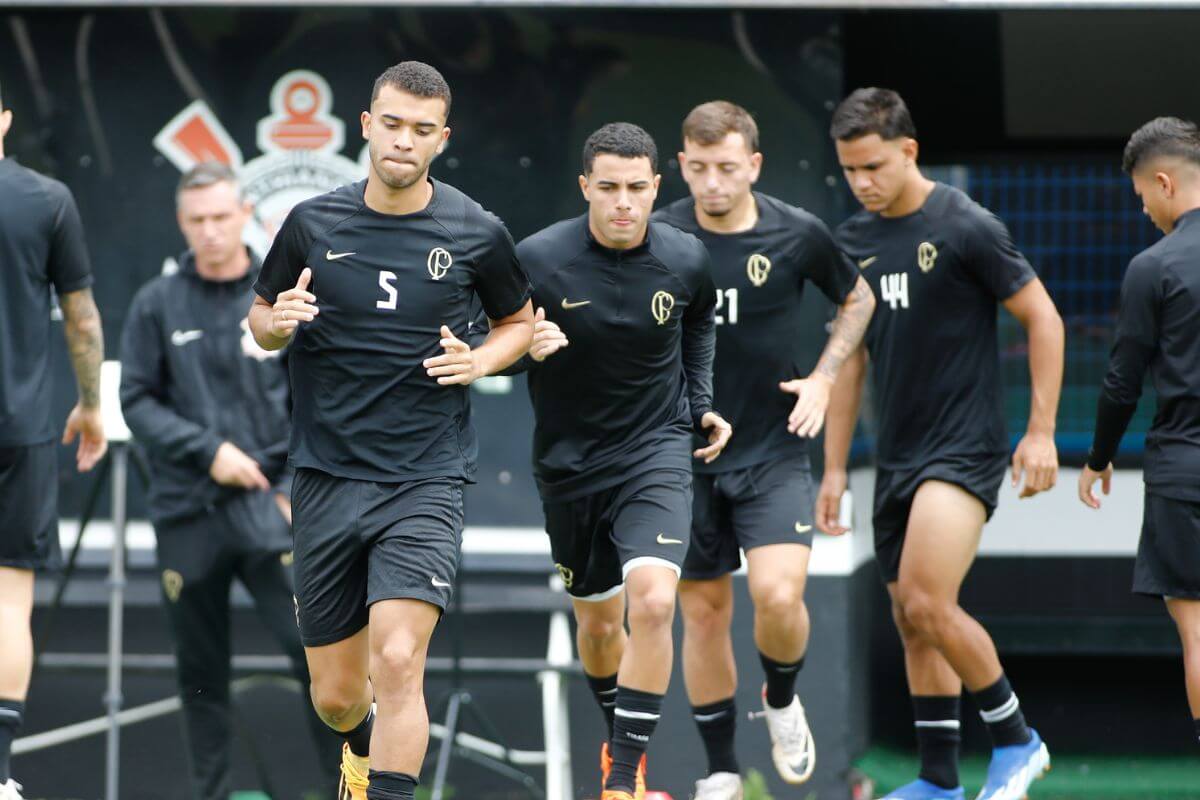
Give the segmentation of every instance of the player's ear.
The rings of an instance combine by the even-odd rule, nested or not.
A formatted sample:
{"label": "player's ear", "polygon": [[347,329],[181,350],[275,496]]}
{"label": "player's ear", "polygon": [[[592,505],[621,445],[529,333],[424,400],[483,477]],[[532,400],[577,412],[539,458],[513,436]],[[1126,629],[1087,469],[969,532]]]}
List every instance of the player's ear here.
{"label": "player's ear", "polygon": [[371,120],[371,115],[369,111],[363,111],[360,116],[360,120],[362,131],[362,138],[365,140],[369,139]]}
{"label": "player's ear", "polygon": [[1175,187],[1174,182],[1170,175],[1164,172],[1157,172],[1155,175],[1155,182],[1164,196],[1169,199],[1173,196]]}
{"label": "player's ear", "polygon": [[447,127],[442,128],[442,136],[441,141],[438,145],[436,152],[437,154],[441,154],[446,149],[451,133],[451,128]]}
{"label": "player's ear", "polygon": [[11,109],[5,109],[0,112],[0,138],[3,138],[7,133],[11,127],[13,115]]}
{"label": "player's ear", "polygon": [[754,183],[759,179],[763,161],[763,156],[761,152],[753,152],[750,157],[751,172],[750,179],[750,183]]}
{"label": "player's ear", "polygon": [[589,184],[587,176],[580,174],[578,178],[579,187],[585,200],[590,202],[589,191]]}
{"label": "player's ear", "polygon": [[919,145],[916,139],[908,137],[903,140],[902,148],[907,161],[911,163],[916,163],[919,150]]}

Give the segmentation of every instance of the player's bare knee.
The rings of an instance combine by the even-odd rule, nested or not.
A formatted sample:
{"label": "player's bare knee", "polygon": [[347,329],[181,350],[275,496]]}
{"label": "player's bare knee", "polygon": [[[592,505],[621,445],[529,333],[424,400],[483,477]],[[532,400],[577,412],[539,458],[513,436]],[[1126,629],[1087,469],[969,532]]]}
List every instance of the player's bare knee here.
{"label": "player's bare knee", "polygon": [[920,591],[904,592],[901,599],[904,617],[921,638],[931,641],[937,641],[951,622],[956,607],[953,603]]}
{"label": "player's bare knee", "polygon": [[803,614],[803,588],[794,582],[786,581],[780,581],[772,585],[759,588],[752,596],[756,615],[769,620],[785,620],[797,618]]}
{"label": "player's bare knee", "polygon": [[363,687],[353,685],[345,681],[331,680],[320,682],[314,680],[310,687],[310,695],[316,713],[329,726],[339,730],[344,729],[347,723],[360,714],[363,704]]}
{"label": "player's bare knee", "polygon": [[386,638],[384,642],[373,649],[371,656],[371,679],[377,695],[408,694],[420,690],[422,676],[424,668],[424,646],[413,637],[404,633],[394,633]]}
{"label": "player's bare knee", "polygon": [[629,605],[629,623],[632,630],[669,628],[673,621],[675,606],[675,593],[673,585],[657,585],[640,590],[637,594],[631,594],[628,599]]}
{"label": "player's bare knee", "polygon": [[596,649],[602,649],[619,639],[623,629],[623,622],[619,619],[596,615],[578,616],[578,632],[588,645]]}

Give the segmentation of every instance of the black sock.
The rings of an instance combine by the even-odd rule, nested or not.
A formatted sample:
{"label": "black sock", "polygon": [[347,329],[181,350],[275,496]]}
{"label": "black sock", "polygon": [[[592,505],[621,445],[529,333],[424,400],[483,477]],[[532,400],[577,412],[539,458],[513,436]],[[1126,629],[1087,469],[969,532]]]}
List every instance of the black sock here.
{"label": "black sock", "polygon": [[604,715],[608,731],[608,740],[612,740],[614,728],[614,711],[616,706],[617,684],[617,674],[605,677],[597,677],[584,673],[596,701]]}
{"label": "black sock", "polygon": [[416,787],[418,783],[417,778],[407,774],[396,772],[369,770],[369,785],[366,793],[368,800],[414,800]]}
{"label": "black sock", "polygon": [[645,692],[625,687],[618,687],[615,712],[614,733],[610,746],[610,754],[613,760],[612,768],[605,789],[633,792],[635,788],[637,767],[646,749],[660,717],[663,695]]}
{"label": "black sock", "polygon": [[333,731],[340,737],[349,744],[350,751],[355,755],[364,758],[369,757],[369,748],[375,713],[374,703],[369,708],[367,714],[356,727],[348,731]]}
{"label": "black sock", "polygon": [[734,746],[737,718],[735,698],[731,697],[726,699],[702,706],[693,706],[692,711],[707,754],[709,775],[719,772],[739,773],[740,769],[736,758]]}
{"label": "black sock", "polygon": [[766,678],[766,701],[768,706],[775,709],[783,709],[791,705],[795,692],[795,685],[797,676],[804,663],[804,657],[793,663],[787,664],[775,661],[760,652],[759,654]]}
{"label": "black sock", "polygon": [[1019,706],[1019,702],[1006,677],[1002,674],[999,680],[993,685],[973,694],[980,711],[980,715],[986,724],[992,739],[994,747],[1000,747],[1027,744],[1032,737]]}
{"label": "black sock", "polygon": [[919,778],[945,789],[953,789],[959,786],[958,757],[961,738],[960,729],[960,698],[956,696],[913,696],[914,719],[921,764]]}
{"label": "black sock", "polygon": [[23,701],[7,699],[0,699],[0,787],[10,779],[10,758],[12,744],[22,724],[25,705]]}

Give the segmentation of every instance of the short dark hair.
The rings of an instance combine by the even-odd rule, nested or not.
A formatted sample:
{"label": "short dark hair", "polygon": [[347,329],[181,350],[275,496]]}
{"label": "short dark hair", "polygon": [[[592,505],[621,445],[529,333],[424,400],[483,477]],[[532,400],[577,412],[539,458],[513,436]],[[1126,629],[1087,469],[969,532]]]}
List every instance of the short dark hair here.
{"label": "short dark hair", "polygon": [[656,145],[652,137],[642,128],[634,124],[625,122],[615,122],[604,125],[589,136],[583,147],[582,158],[584,175],[590,175],[596,157],[604,153],[632,159],[645,157],[649,159],[652,171],[658,173],[658,154]]}
{"label": "short dark hair", "polygon": [[378,98],[381,91],[386,85],[422,98],[438,98],[444,100],[446,116],[448,119],[451,105],[451,92],[447,82],[438,70],[423,62],[412,60],[398,63],[384,71],[375,81],[371,99],[372,103]]}
{"label": "short dark hair", "polygon": [[683,121],[682,134],[684,140],[690,140],[702,145],[713,145],[719,143],[730,133],[740,133],[751,153],[759,151],[759,136],[758,127],[752,115],[745,109],[729,101],[719,100],[704,103],[695,107]]}
{"label": "short dark hair", "polygon": [[176,195],[177,197],[185,191],[203,188],[221,182],[229,182],[240,189],[239,181],[235,172],[229,165],[215,161],[208,161],[198,164],[185,172],[181,177],[177,185]]}
{"label": "short dark hair", "polygon": [[833,140],[847,141],[875,134],[888,141],[903,138],[916,138],[916,129],[909,111],[901,96],[893,90],[873,87],[857,89],[842,101],[834,111],[830,126],[830,133]]}
{"label": "short dark hair", "polygon": [[1130,175],[1142,161],[1163,156],[1173,156],[1182,158],[1200,166],[1200,131],[1195,123],[1175,117],[1159,117],[1144,124],[1133,133],[1124,149],[1122,170]]}

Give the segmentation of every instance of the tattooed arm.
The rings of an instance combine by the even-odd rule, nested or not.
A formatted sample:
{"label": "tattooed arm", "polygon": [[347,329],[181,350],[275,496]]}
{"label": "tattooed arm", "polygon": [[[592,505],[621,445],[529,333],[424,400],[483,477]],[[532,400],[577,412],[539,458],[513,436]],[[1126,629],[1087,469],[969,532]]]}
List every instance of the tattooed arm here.
{"label": "tattooed arm", "polygon": [[807,437],[816,436],[822,429],[833,385],[844,362],[860,345],[875,308],[875,298],[870,288],[860,276],[841,306],[831,328],[830,337],[814,370],[808,378],[781,382],[780,389],[798,396],[788,421],[788,432]]}
{"label": "tattooed arm", "polygon": [[78,383],[79,401],[68,417],[63,438],[63,444],[69,444],[79,435],[80,441],[77,456],[77,466],[82,472],[91,469],[105,453],[107,446],[100,413],[99,376],[104,353],[103,334],[99,312],[95,304],[91,288],[63,294],[60,299],[65,323],[65,334],[72,363]]}

